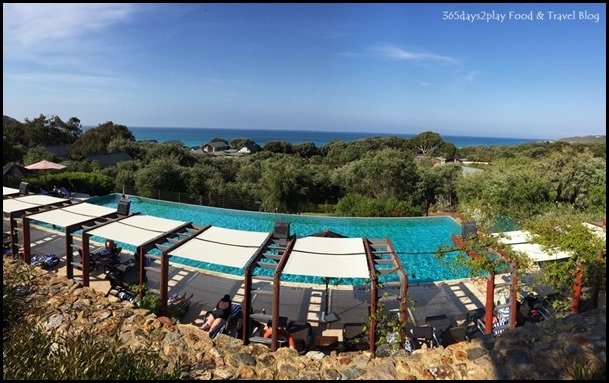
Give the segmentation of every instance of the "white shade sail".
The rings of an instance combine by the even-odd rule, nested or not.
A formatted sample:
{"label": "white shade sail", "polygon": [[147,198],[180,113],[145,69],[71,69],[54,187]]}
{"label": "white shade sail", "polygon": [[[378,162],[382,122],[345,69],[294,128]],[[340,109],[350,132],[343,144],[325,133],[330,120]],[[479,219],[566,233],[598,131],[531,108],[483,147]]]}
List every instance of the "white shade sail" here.
{"label": "white shade sail", "polygon": [[368,267],[367,260],[362,238],[339,238],[317,237],[304,237],[297,240],[283,271],[284,274],[292,274],[319,277],[342,278],[370,278],[370,273]]}
{"label": "white shade sail", "polygon": [[30,215],[29,218],[38,221],[58,226],[67,227],[85,222],[95,218],[108,215],[116,212],[116,209],[89,203],[80,203],[63,208],[59,208],[43,212]]}
{"label": "white shade sail", "polygon": [[502,233],[502,237],[498,238],[500,242],[510,245],[513,250],[523,252],[532,260],[536,262],[553,261],[570,257],[572,254],[562,251],[549,252],[544,250],[539,244],[531,243],[532,237],[530,233],[526,231],[511,231]]}
{"label": "white shade sail", "polygon": [[185,222],[156,217],[147,215],[141,215],[137,214],[90,230],[88,234],[111,239],[135,246],[139,246],[145,244],[154,239],[164,234],[172,231],[185,224]]}
{"label": "white shade sail", "polygon": [[229,229],[217,227],[211,227],[202,233],[180,246],[176,248],[169,253],[170,256],[177,256],[191,260],[238,268],[243,268],[249,260],[265,242],[271,233],[263,232],[257,232]]}
{"label": "white shade sail", "polygon": [[19,189],[17,189],[9,187],[4,187],[3,185],[3,196],[7,196],[19,194],[20,193]]}
{"label": "white shade sail", "polygon": [[43,206],[58,203],[65,202],[69,202],[69,199],[60,198],[44,195],[30,195],[21,197],[5,199],[3,201],[3,213],[10,213]]}

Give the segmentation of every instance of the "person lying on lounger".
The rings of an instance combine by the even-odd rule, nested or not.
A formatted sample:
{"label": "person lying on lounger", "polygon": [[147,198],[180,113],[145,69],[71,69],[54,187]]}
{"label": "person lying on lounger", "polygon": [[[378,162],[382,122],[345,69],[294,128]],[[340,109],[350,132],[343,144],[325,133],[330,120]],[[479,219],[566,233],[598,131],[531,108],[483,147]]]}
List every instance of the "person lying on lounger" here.
{"label": "person lying on lounger", "polygon": [[174,294],[171,295],[168,300],[168,305],[182,306],[186,306],[190,303],[190,299],[192,298],[194,294],[189,294],[191,295],[187,297],[187,293],[185,291],[182,295]]}
{"label": "person lying on lounger", "polygon": [[219,300],[213,311],[209,314],[205,322],[201,327],[202,330],[207,331],[213,334],[215,330],[223,324],[228,318],[230,314],[232,301],[230,295],[226,294],[223,298]]}
{"label": "person lying on lounger", "polygon": [[[288,342],[288,346],[293,349],[295,348],[295,340],[293,336],[284,328],[280,327],[278,327],[278,337],[282,340]],[[273,331],[272,330],[272,321],[269,321],[266,326],[266,330],[264,331],[263,336],[265,338],[272,338]]]}
{"label": "person lying on lounger", "polygon": [[107,239],[105,243],[105,247],[104,248],[106,252],[111,253],[115,251],[116,249],[116,243],[111,239]]}

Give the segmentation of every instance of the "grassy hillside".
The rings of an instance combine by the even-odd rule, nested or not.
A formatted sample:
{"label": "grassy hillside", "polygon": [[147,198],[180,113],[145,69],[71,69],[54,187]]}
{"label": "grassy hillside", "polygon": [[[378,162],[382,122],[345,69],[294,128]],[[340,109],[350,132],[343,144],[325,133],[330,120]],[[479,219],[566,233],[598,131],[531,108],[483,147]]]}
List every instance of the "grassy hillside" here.
{"label": "grassy hillside", "polygon": [[577,143],[583,143],[587,144],[592,143],[606,143],[606,135],[591,135],[589,136],[577,136],[559,139],[558,141],[562,141],[567,142],[572,144]]}

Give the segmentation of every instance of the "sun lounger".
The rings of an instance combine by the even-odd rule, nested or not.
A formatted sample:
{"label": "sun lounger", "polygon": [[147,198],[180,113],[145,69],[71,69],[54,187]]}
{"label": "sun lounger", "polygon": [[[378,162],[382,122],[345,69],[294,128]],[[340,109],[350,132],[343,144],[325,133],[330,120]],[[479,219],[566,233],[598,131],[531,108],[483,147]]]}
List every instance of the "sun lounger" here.
{"label": "sun lounger", "polygon": [[309,350],[311,346],[313,341],[312,332],[312,328],[311,324],[307,322],[295,321],[291,321],[288,325],[287,330],[294,339],[295,341],[295,347],[299,352],[302,355],[306,354]]}
{"label": "sun lounger", "polygon": [[365,323],[345,323],[343,326],[343,351],[352,351],[365,350],[369,349],[369,344],[368,335],[364,332],[365,328]]}
{"label": "sun lounger", "polygon": [[223,333],[233,337],[238,338],[240,334],[241,321],[242,311],[241,304],[235,303],[231,303],[231,311],[227,320],[212,333],[210,333],[210,338],[215,338],[219,334]]}
{"label": "sun lounger", "polygon": [[462,325],[448,328],[447,330],[442,333],[441,342],[442,346],[446,347],[452,344],[461,342],[466,340],[467,329],[468,330],[467,326]]}
{"label": "sun lounger", "polygon": [[415,342],[415,348],[421,348],[423,344],[430,348],[434,345],[435,341],[433,331],[433,327],[429,325],[425,325],[421,326],[414,326],[412,330],[413,338]]}

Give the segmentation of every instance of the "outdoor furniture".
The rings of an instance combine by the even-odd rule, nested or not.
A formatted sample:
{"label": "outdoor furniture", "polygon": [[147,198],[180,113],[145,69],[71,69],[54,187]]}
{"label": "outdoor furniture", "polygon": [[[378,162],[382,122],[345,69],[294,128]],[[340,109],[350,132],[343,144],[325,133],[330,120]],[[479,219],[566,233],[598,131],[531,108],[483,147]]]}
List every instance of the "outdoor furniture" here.
{"label": "outdoor furniture", "polygon": [[343,351],[353,351],[366,350],[370,348],[368,336],[364,331],[365,327],[365,323],[345,323],[343,326]]}
{"label": "outdoor furniture", "polygon": [[[241,304],[232,302],[231,305],[231,310],[229,316],[226,321],[213,332],[209,334],[211,339],[215,338],[218,334],[223,333],[232,337],[238,338],[240,333],[241,323],[241,319],[242,311]],[[211,312],[207,314],[211,316]]]}
{"label": "outdoor furniture", "polygon": [[442,314],[443,315],[438,315],[430,316],[426,317],[426,323],[433,327],[435,333],[436,332],[442,332],[447,330],[451,327],[451,323],[448,317],[447,316]]}
{"label": "outdoor furniture", "polygon": [[485,312],[485,308],[477,308],[479,309],[472,310],[468,312],[466,322],[467,326],[467,330],[466,337],[472,339],[481,335],[484,334],[484,324],[483,320]]}
{"label": "outdoor furniture", "polygon": [[415,343],[415,348],[421,348],[423,344],[430,348],[433,347],[434,341],[433,330],[432,326],[428,325],[421,326],[414,326],[412,330],[413,336]]}
{"label": "outdoor furniture", "polygon": [[329,353],[333,351],[337,350],[339,343],[339,338],[336,336],[316,336],[315,341],[315,348],[319,351],[326,353]]}
{"label": "outdoor furniture", "polygon": [[291,334],[295,341],[295,346],[298,351],[302,355],[306,354],[309,350],[312,344],[312,328],[311,324],[307,322],[297,321],[290,321],[286,330]]}
{"label": "outdoor furniture", "polygon": [[459,326],[451,327],[446,330],[446,331],[442,333],[441,342],[442,346],[446,347],[452,344],[461,342],[466,340],[466,336],[468,327],[464,325]]}
{"label": "outdoor furniture", "polygon": [[433,328],[433,337],[436,345],[438,346],[442,344],[442,338],[444,333],[451,327],[451,323],[449,319],[446,315],[443,314],[439,315],[430,316],[426,317],[426,323]]}
{"label": "outdoor furniture", "polygon": [[[249,338],[249,342],[252,343],[256,343],[263,344],[269,347],[269,348],[272,347],[272,338],[267,338],[259,336],[253,336]],[[286,341],[282,339],[278,339],[278,347],[283,347],[285,346],[287,342]]]}
{"label": "outdoor furniture", "polygon": [[[267,324],[270,320],[271,322],[273,318],[272,314],[254,313],[250,315],[251,319],[263,324]],[[279,327],[287,328],[288,324],[288,318],[284,316],[279,316]]]}

